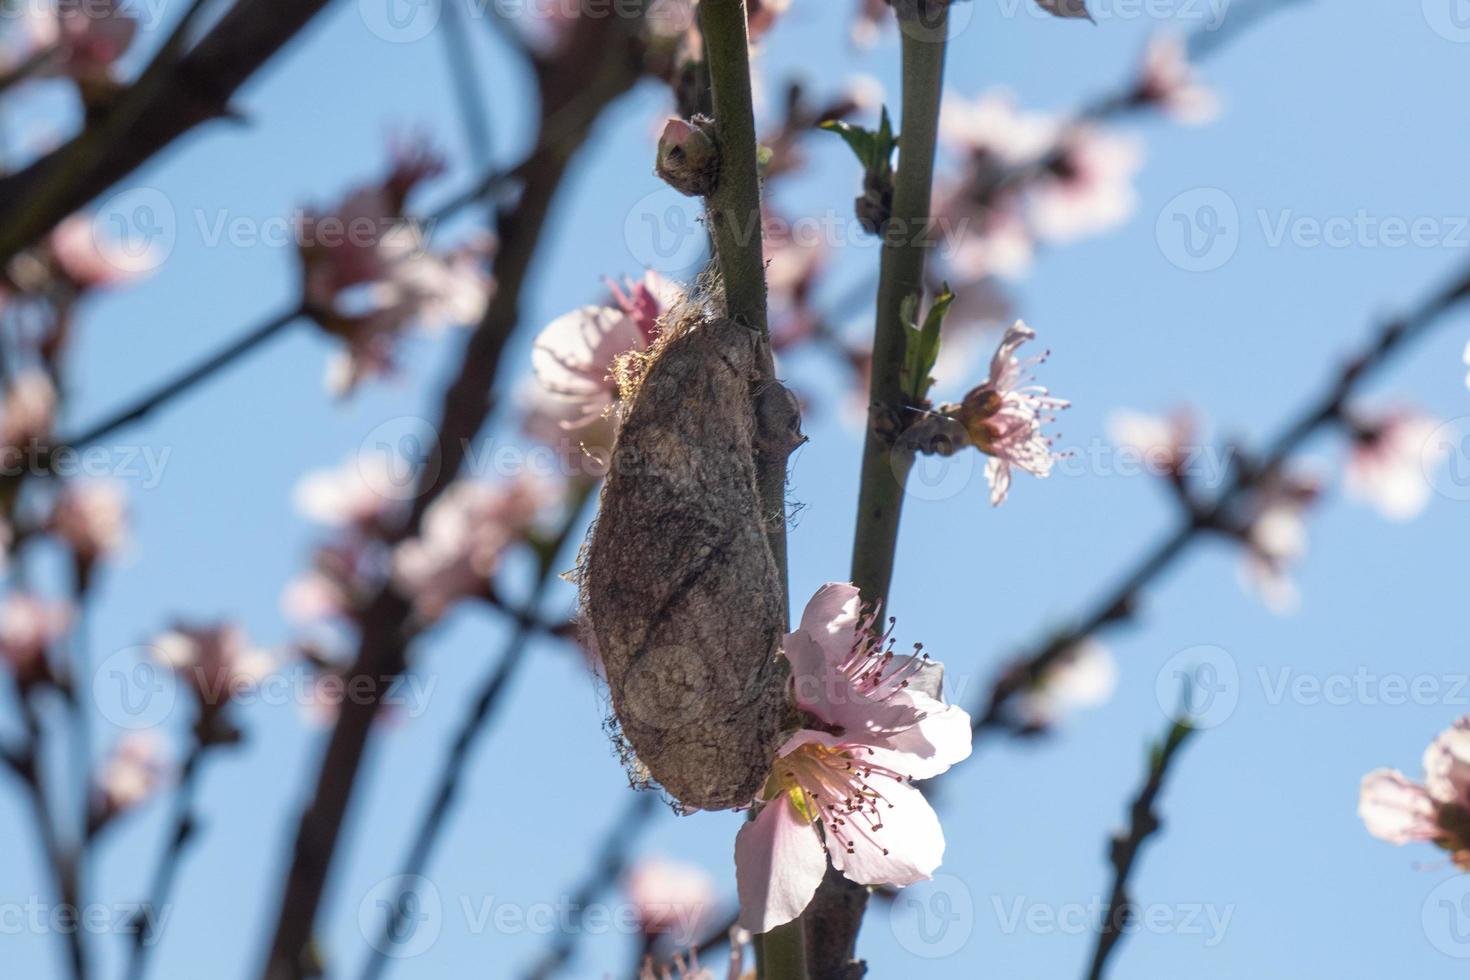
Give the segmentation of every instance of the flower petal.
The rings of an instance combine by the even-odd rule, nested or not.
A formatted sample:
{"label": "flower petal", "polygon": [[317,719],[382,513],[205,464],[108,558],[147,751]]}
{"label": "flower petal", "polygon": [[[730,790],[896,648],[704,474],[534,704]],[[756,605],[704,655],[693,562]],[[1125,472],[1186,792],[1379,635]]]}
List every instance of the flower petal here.
{"label": "flower petal", "polygon": [[784,794],[767,806],[753,822],[746,823],[736,835],[735,854],[740,909],[739,926],[753,933],[760,934],[796,919],[811,901],[826,871],[826,858],[811,824],[802,819]]}
{"label": "flower petal", "polygon": [[820,643],[825,636],[842,637],[844,642],[839,652],[841,659],[845,659],[850,649],[850,636],[860,617],[861,603],[859,590],[848,582],[829,582],[818,589],[805,608],[799,629],[808,633]]}
{"label": "flower petal", "polygon": [[1398,846],[1413,841],[1431,840],[1439,834],[1435,819],[1436,805],[1425,788],[1409,780],[1396,770],[1378,769],[1365,776],[1361,784],[1358,812],[1368,830],[1373,836]]}
{"label": "flower petal", "polygon": [[923,713],[918,723],[906,729],[866,743],[873,747],[872,761],[917,780],[935,777],[971,755],[973,730],[970,715],[958,706],[946,706],[919,693],[914,706]]}
{"label": "flower petal", "polygon": [[884,795],[877,803],[878,827],[870,827],[861,813],[850,815],[843,830],[851,842],[850,852],[832,835],[828,834],[827,845],[833,865],[852,881],[866,885],[891,884],[901,886],[929,879],[941,862],[945,845],[942,830],[934,810],[919,791],[910,786],[875,774],[869,782]]}

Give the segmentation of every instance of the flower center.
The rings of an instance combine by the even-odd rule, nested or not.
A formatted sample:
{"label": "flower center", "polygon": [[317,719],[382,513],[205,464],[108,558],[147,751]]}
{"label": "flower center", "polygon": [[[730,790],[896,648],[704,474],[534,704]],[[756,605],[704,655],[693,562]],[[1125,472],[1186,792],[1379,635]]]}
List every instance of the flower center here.
{"label": "flower center", "polygon": [[891,769],[866,761],[872,750],[864,746],[807,744],[778,759],[764,794],[778,806],[782,796],[803,821],[821,823],[825,835],[849,854],[854,853],[857,840],[867,841],[886,855],[890,852],[875,836],[883,829],[882,811],[894,807],[872,781],[875,776],[903,782],[907,777]]}

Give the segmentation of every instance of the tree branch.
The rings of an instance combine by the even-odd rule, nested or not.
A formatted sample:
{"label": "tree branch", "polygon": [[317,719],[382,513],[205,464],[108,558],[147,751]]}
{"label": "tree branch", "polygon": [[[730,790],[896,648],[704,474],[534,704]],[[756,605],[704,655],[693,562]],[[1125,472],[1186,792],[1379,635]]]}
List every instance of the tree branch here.
{"label": "tree branch", "polygon": [[[584,92],[595,93],[599,106],[609,105],[637,80],[622,18],[579,17],[563,52],[566,68],[537,69],[542,97],[542,122],[520,199],[499,217],[501,245],[493,266],[498,287],[484,318],[470,338],[459,372],[445,393],[437,439],[430,459],[419,474],[418,496],[401,535],[412,535],[429,506],[457,476],[467,449],[493,409],[492,388],[504,347],[519,319],[520,295],[552,205],[571,157],[588,134],[585,128],[570,136],[549,130],[544,124]],[[312,801],[302,814],[264,974],[267,980],[300,980],[307,966],[304,958],[385,682],[403,672],[411,632],[409,602],[389,585],[375,597],[364,614],[359,650],[350,675],[368,678],[375,697],[344,702],[323,758]]]}
{"label": "tree branch", "polygon": [[1114,879],[1110,897],[1105,909],[1091,965],[1087,974],[1088,980],[1101,980],[1109,957],[1135,915],[1128,883],[1144,843],[1160,829],[1160,819],[1154,807],[1171,765],[1181,747],[1196,730],[1183,720],[1173,723],[1162,742],[1151,748],[1147,778],[1130,807],[1130,823],[1127,833],[1115,836],[1109,849],[1109,857],[1114,870]]}
{"label": "tree branch", "polygon": [[1266,480],[1271,478],[1307,440],[1326,428],[1341,426],[1347,419],[1350,402],[1366,381],[1383,369],[1406,346],[1429,331],[1443,316],[1470,298],[1470,266],[1460,275],[1416,304],[1405,316],[1387,324],[1360,352],[1353,356],[1317,399],[1286,424],[1253,467],[1237,467],[1231,480],[1214,499],[1200,506],[1171,534],[1147,554],[1072,627],[1008,668],[984,699],[974,706],[974,728],[977,735],[989,730],[1016,730],[1022,727],[1009,711],[1012,701],[1036,683],[1053,664],[1076,644],[1107,626],[1131,618],[1143,592],[1201,536],[1224,525],[1225,518]]}
{"label": "tree branch", "polygon": [[[462,722],[443,761],[435,789],[419,822],[412,844],[398,877],[410,882],[425,874],[457,800],[476,740],[485,732],[506,690],[528,660],[528,648],[535,635],[536,620],[529,618],[519,619],[496,666],[487,675],[468,715]],[[557,557],[582,526],[587,504],[595,498],[593,482],[577,487],[577,497],[556,536],[543,547],[535,585],[525,608],[534,611],[556,580]],[[360,980],[378,980],[391,964],[387,954],[394,936],[401,934],[409,908],[407,901],[411,888],[395,894],[377,942],[372,943]]]}
{"label": "tree branch", "polygon": [[[329,0],[296,0],[288,5],[269,0],[239,0],[192,50],[168,63],[157,62],[157,72],[145,71],[139,104],[130,110],[125,126],[110,122],[107,113],[78,136],[15,173],[0,179],[0,266],[37,241],[59,223],[199,124],[228,115],[230,98],[245,81],[310,22]],[[121,95],[121,105],[127,105],[132,89]]]}

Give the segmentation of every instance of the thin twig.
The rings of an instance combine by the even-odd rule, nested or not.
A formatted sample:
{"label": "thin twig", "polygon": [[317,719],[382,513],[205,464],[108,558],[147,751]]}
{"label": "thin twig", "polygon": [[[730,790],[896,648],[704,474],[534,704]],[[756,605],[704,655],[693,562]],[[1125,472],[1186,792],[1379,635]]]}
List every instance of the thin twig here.
{"label": "thin twig", "polygon": [[483,171],[489,166],[492,153],[489,107],[483,95],[474,59],[474,51],[469,34],[466,30],[457,0],[445,0],[440,4],[442,22],[436,27],[445,45],[446,56],[471,158],[476,168]]}
{"label": "thin twig", "polygon": [[26,731],[26,743],[19,756],[11,760],[11,766],[25,786],[45,859],[52,876],[62,914],[71,917],[68,927],[59,929],[66,946],[68,966],[72,980],[85,980],[88,975],[87,956],[79,920],[81,915],[75,854],[62,845],[42,773],[42,745],[44,731],[32,700],[32,691],[22,691],[19,696],[22,717]]}
{"label": "thin twig", "polygon": [[1109,957],[1134,917],[1135,911],[1128,887],[1129,880],[1144,843],[1160,829],[1161,823],[1154,806],[1178,751],[1196,730],[1184,720],[1173,722],[1163,741],[1150,749],[1148,777],[1131,804],[1128,833],[1115,835],[1109,849],[1109,858],[1115,873],[1110,897],[1106,906],[1093,957],[1087,976],[1088,980],[1101,980]]}
{"label": "thin twig", "polygon": [[[188,27],[200,11],[192,7],[162,50],[154,71],[145,70],[137,102],[124,114],[107,113],[76,137],[17,172],[0,178],[0,266],[40,239],[68,215],[80,209],[194,127],[206,121],[226,116],[234,92],[327,5],[328,0],[300,0],[284,5],[272,0],[239,0],[185,56],[178,57]],[[124,93],[122,106],[131,100]]]}
{"label": "thin twig", "polygon": [[[627,869],[633,843],[661,809],[658,796],[642,790],[631,797],[623,811],[613,823],[594,856],[592,867],[585,878],[573,891],[568,907],[572,915],[579,918],[582,910],[590,905],[615,884]],[[549,980],[570,961],[582,930],[575,927],[578,919],[574,918],[567,928],[559,931],[551,946],[524,975],[527,980]]]}
{"label": "thin twig", "polygon": [[1349,403],[1365,382],[1384,368],[1407,344],[1423,335],[1449,311],[1470,299],[1470,266],[1455,279],[1422,300],[1402,318],[1389,323],[1329,382],[1323,393],[1283,427],[1259,460],[1249,467],[1237,467],[1227,485],[1211,500],[1186,516],[1180,526],[1150,551],[1073,626],[1009,667],[974,710],[976,735],[992,730],[1017,730],[1025,727],[1010,714],[1011,702],[1039,681],[1048,669],[1078,643],[1107,626],[1131,618],[1145,589],[1177,560],[1195,540],[1227,524],[1227,520],[1264,481],[1270,480],[1306,441],[1324,429],[1341,426],[1349,414]]}
{"label": "thin twig", "polygon": [[[509,686],[529,660],[529,647],[535,635],[534,620],[521,618],[506,642],[500,658],[484,680],[468,714],[464,718],[442,762],[435,788],[419,821],[408,853],[397,878],[402,881],[415,881],[427,871],[464,782],[474,746],[486,730]],[[586,483],[577,489],[577,497],[556,535],[542,547],[540,567],[526,607],[534,612],[557,579],[558,556],[584,524],[586,505],[595,498],[595,484]],[[411,886],[394,895],[377,941],[372,943],[360,980],[378,980],[392,963],[388,956],[394,936],[402,934],[409,908]]]}
{"label": "thin twig", "polygon": [[136,919],[128,958],[126,980],[142,980],[146,973],[149,954],[161,939],[156,928],[169,903],[170,895],[188,845],[193,838],[197,827],[195,808],[200,776],[205,755],[211,747],[209,743],[197,740],[183,764],[174,796],[169,837],[160,855],[151,880],[147,902]]}
{"label": "thin twig", "polygon": [[[389,585],[371,601],[363,617],[360,645],[350,676],[372,678],[378,696],[344,702],[322,759],[312,799],[302,814],[264,974],[268,980],[298,980],[307,968],[306,951],[385,681],[401,674],[412,635],[410,602]],[[457,476],[468,447],[491,413],[493,385],[503,349],[520,318],[520,295],[553,202],[572,156],[588,132],[569,137],[542,131],[519,200],[499,218],[501,245],[493,266],[498,287],[484,319],[470,337],[458,375],[447,389],[432,458],[421,471],[416,501],[402,534],[413,534],[429,506]],[[636,81],[623,31],[631,29],[620,18],[577,18],[563,54],[569,64],[593,70],[538,71],[544,114],[556,113],[590,89],[608,106]]]}

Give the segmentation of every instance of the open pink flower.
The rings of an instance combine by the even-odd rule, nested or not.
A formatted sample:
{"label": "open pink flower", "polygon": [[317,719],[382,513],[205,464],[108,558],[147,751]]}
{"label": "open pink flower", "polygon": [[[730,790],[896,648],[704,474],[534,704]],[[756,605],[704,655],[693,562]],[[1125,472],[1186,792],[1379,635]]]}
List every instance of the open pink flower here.
{"label": "open pink flower", "polygon": [[50,434],[54,424],[57,396],[50,378],[43,370],[28,370],[15,377],[5,389],[3,411],[0,417],[0,446],[22,448],[43,440]]}
{"label": "open pink flower", "polygon": [[29,44],[33,51],[53,51],[43,68],[45,74],[70,77],[86,87],[113,83],[115,64],[130,48],[137,34],[138,23],[130,4],[117,0],[60,0],[55,4],[28,2],[22,5],[22,14],[28,21]]}
{"label": "open pink flower", "polygon": [[781,747],[761,796],[765,808],[736,837],[736,860],[742,927],[762,933],[797,918],[816,892],[830,857],[833,867],[860,885],[905,885],[929,878],[941,862],[945,840],[934,810],[909,781],[938,775],[971,753],[970,716],[940,699],[942,667],[922,656],[895,656],[891,640],[874,629],[873,615],[863,613],[855,586],[830,582],[813,597],[797,630],[786,636],[784,648],[792,667],[792,692],[807,724]]}
{"label": "open pink flower", "polygon": [[624,886],[628,899],[636,911],[641,929],[646,936],[669,935],[676,946],[690,946],[700,939],[705,924],[709,922],[716,908],[717,897],[712,877],[700,867],[655,857],[641,860],[629,873]]}
{"label": "open pink flower", "polygon": [[175,671],[194,693],[205,710],[217,710],[235,696],[254,687],[274,670],[275,660],[267,653],[251,648],[243,630],[234,623],[223,622],[209,625],[179,623],[155,639],[152,646],[155,658],[163,665]]}
{"label": "open pink flower", "polygon": [[1052,449],[1052,440],[1042,433],[1042,427],[1056,418],[1050,413],[1070,406],[1067,400],[1051,396],[1046,388],[1030,383],[1029,370],[1044,362],[1047,353],[1023,359],[1017,357],[1016,352],[1022,344],[1035,338],[1035,332],[1020,320],[1006,331],[992,359],[988,381],[968,392],[952,415],[961,423],[972,445],[990,456],[986,470],[992,504],[997,506],[1005,500],[1011,483],[1011,470],[1014,465],[1042,479],[1049,475],[1057,455]]}
{"label": "open pink flower", "polygon": [[0,606],[0,657],[23,685],[45,675],[45,658],[47,650],[62,637],[71,626],[74,616],[72,607],[68,603],[51,601],[27,593],[11,592]]}
{"label": "open pink flower", "polygon": [[450,486],[428,510],[419,536],[400,543],[393,554],[393,576],[399,590],[413,599],[417,614],[425,621],[436,621],[458,599],[488,595],[489,581],[507,548],[524,538],[539,515],[562,499],[559,485],[527,476],[497,484],[460,480]]}
{"label": "open pink flower", "polygon": [[551,321],[538,335],[532,350],[532,367],[540,389],[533,409],[549,423],[547,427],[570,433],[596,428],[606,420],[618,394],[611,372],[616,360],[625,353],[644,350],[656,336],[659,317],[682,298],[680,288],[651,270],[641,282],[620,287],[612,283],[612,304],[583,306]]}
{"label": "open pink flower", "polygon": [[1091,637],[1085,637],[1064,652],[1021,697],[1020,711],[1028,726],[1035,729],[1049,728],[1076,709],[1097,707],[1110,699],[1117,686],[1118,668],[1116,660],[1102,643]]}
{"label": "open pink flower", "polygon": [[1423,762],[1425,777],[1424,784],[1414,783],[1397,770],[1378,769],[1365,776],[1361,785],[1358,812],[1369,832],[1380,839],[1396,845],[1417,841],[1430,842],[1450,852],[1455,863],[1463,870],[1470,871],[1470,716],[1458,720],[1434,739],[1426,751]]}
{"label": "open pink flower", "polygon": [[1349,495],[1375,506],[1387,519],[1403,521],[1417,516],[1429,503],[1433,492],[1425,470],[1443,462],[1446,450],[1431,443],[1431,436],[1438,426],[1433,419],[1410,410],[1398,410],[1386,414],[1379,419],[1355,419],[1352,448],[1345,470],[1345,485]]}
{"label": "open pink flower", "polygon": [[1198,80],[1195,68],[1189,63],[1187,42],[1176,34],[1158,34],[1150,39],[1143,61],[1137,96],[1139,102],[1158,106],[1179,122],[1192,125],[1207,123],[1219,113],[1219,99],[1213,91]]}
{"label": "open pink flower", "polygon": [[1299,600],[1298,590],[1289,575],[1291,567],[1304,556],[1307,548],[1306,513],[1320,496],[1320,483],[1314,476],[1304,473],[1287,473],[1270,480],[1257,492],[1253,513],[1243,534],[1246,551],[1243,572],[1246,584],[1258,593],[1271,611],[1281,613],[1292,612]]}
{"label": "open pink flower", "polygon": [[140,247],[126,247],[115,240],[100,234],[97,221],[82,214],[74,214],[62,220],[46,239],[43,254],[49,261],[57,275],[79,293],[115,286],[140,278],[157,266],[161,259],[150,242]]}
{"label": "open pink flower", "polygon": [[1113,442],[1121,448],[1137,454],[1150,474],[1178,479],[1186,475],[1193,450],[1198,445],[1197,424],[1194,414],[1186,409],[1180,409],[1162,417],[1126,410],[1115,411],[1108,420],[1108,431]]}
{"label": "open pink flower", "polygon": [[69,545],[79,562],[90,564],[119,550],[127,539],[127,510],[122,492],[115,484],[104,482],[71,482],[62,490],[51,515],[49,529]]}
{"label": "open pink flower", "polygon": [[1030,186],[1028,216],[1030,225],[1040,238],[1065,244],[1112,230],[1125,222],[1136,208],[1138,199],[1133,180],[1142,164],[1142,152],[1137,140],[1091,126],[1074,128],[1061,140],[1062,153],[1046,177]]}
{"label": "open pink flower", "polygon": [[490,282],[483,266],[492,248],[488,241],[474,241],[446,253],[430,252],[423,228],[406,214],[407,197],[419,183],[443,172],[443,161],[427,150],[396,147],[389,173],[378,183],[353,190],[334,210],[302,212],[297,229],[306,310],[324,330],[346,341],[346,349],[329,365],[328,386],[339,394],[351,391],[360,381],[392,372],[399,337],[413,324],[432,330],[471,323],[481,317],[490,296]]}
{"label": "open pink flower", "polygon": [[142,803],[160,787],[168,773],[163,741],[156,731],[128,732],[118,740],[102,767],[97,780],[102,812],[98,822],[103,823],[115,816]]}
{"label": "open pink flower", "polygon": [[315,522],[333,527],[348,527],[373,532],[386,511],[406,497],[417,477],[412,469],[396,456],[386,452],[362,452],[354,455],[337,468],[310,471],[298,482],[294,490],[293,501],[299,513]]}
{"label": "open pink flower", "polygon": [[621,355],[646,349],[657,335],[659,318],[682,300],[682,288],[650,270],[640,282],[609,283],[611,303],[581,307],[553,320],[537,336],[532,352],[533,383],[524,394],[524,429],[529,435],[556,450],[586,476],[599,477],[607,465],[616,430],[617,387],[612,368]]}

